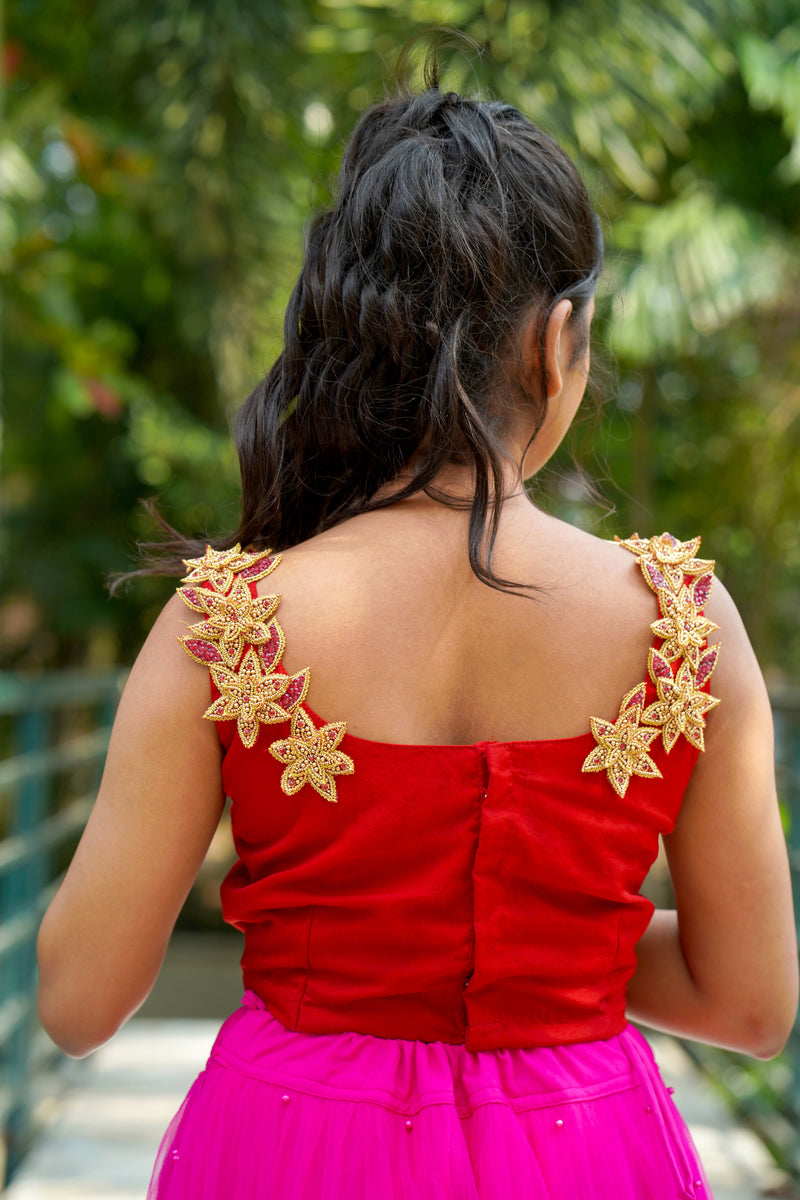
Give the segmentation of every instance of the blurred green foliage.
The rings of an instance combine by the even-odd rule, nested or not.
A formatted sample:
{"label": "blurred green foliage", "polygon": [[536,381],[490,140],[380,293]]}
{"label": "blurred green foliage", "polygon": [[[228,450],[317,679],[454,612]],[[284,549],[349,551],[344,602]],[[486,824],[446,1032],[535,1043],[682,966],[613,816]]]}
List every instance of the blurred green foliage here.
{"label": "blurred green foliage", "polygon": [[106,571],[130,566],[134,539],[154,532],[137,498],[158,493],[165,514],[188,533],[220,532],[236,522],[238,476],[228,432],[230,416],[279,351],[283,310],[298,268],[308,208],[327,199],[341,148],[360,110],[383,94],[401,46],[433,25],[464,31],[486,49],[483,55],[445,46],[446,88],[489,91],[519,105],[575,155],[603,216],[610,251],[597,322],[597,351],[617,364],[605,380],[602,422],[577,433],[575,459],[614,506],[610,515],[590,502],[584,477],[565,451],[536,489],[541,502],[600,533],[699,532],[741,608],[763,663],[776,673],[800,673],[800,635],[796,621],[800,552],[800,19],[795,0],[538,0],[412,0],[400,6],[385,0],[155,0],[144,7],[127,0],[13,0],[6,15],[6,129],[0,149],[0,254],[4,299],[3,603],[0,607],[0,643],[6,664],[27,668],[131,660],[173,583],[147,579],[111,601],[102,587]]}

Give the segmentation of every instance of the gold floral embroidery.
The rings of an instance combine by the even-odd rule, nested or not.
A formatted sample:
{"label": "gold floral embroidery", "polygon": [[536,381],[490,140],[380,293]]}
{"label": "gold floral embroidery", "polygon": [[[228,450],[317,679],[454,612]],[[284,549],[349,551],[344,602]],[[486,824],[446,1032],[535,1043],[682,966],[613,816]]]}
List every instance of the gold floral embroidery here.
{"label": "gold floral embroidery", "polygon": [[191,569],[182,582],[189,584],[198,584],[208,580],[216,591],[227,593],[233,584],[234,576],[238,574],[243,580],[258,581],[273,571],[280,561],[280,555],[267,551],[255,553],[242,551],[238,544],[230,550],[218,551],[207,546],[203,558],[184,560],[185,565]]}
{"label": "gold floral embroidery", "polygon": [[190,633],[202,640],[215,643],[224,663],[232,669],[236,668],[248,645],[269,642],[272,635],[268,623],[278,607],[280,595],[271,595],[254,598],[244,580],[237,577],[229,593],[224,594],[206,589],[180,588],[181,594],[189,606],[208,615],[207,620],[190,627]]}
{"label": "gold floral embroidery", "polygon": [[693,670],[697,670],[701,651],[709,633],[719,627],[700,614],[688,587],[683,586],[678,593],[660,588],[657,596],[663,617],[651,624],[652,631],[660,638],[665,640],[660,652],[671,662],[684,657],[690,664]]}
{"label": "gold floral embroidery", "polygon": [[[641,720],[646,724],[661,727],[664,748],[668,754],[682,732],[700,751],[704,750],[704,738],[703,733],[705,713],[718,704],[720,700],[697,688],[697,677],[688,661],[683,661],[674,677],[668,659],[662,654],[652,648],[649,655],[649,668],[651,677],[655,680],[659,699],[642,713]],[[716,664],[717,646],[711,648]],[[704,678],[710,676],[710,669]]]}
{"label": "gold floral embroidery", "polygon": [[713,571],[714,560],[697,559],[696,554],[701,541],[699,536],[685,543],[680,542],[670,534],[666,532],[649,539],[640,539],[637,533],[628,539],[615,539],[625,548],[637,556],[646,582],[656,592],[661,588],[668,587],[676,592],[683,584],[685,575],[703,575]]}
{"label": "gold floral embroidery", "polygon": [[247,748],[252,748],[258,735],[260,724],[272,724],[288,720],[288,711],[280,702],[290,678],[280,673],[266,674],[262,671],[255,650],[251,648],[246,651],[238,670],[233,671],[223,666],[210,666],[210,672],[220,694],[203,715],[212,720],[236,720],[240,738]]}
{"label": "gold floral embroidery", "polygon": [[285,765],[280,787],[291,796],[308,782],[327,800],[337,802],[336,775],[354,773],[353,760],[337,748],[346,730],[346,722],[325,725],[318,730],[301,706],[309,688],[309,668],[290,676],[278,669],[285,647],[285,635],[275,616],[281,595],[253,596],[248,585],[269,575],[281,559],[270,551],[246,552],[238,544],[230,550],[217,551],[208,546],[203,557],[184,561],[189,570],[178,592],[189,608],[206,616],[178,639],[189,656],[207,667],[220,694],[203,715],[213,721],[236,720],[239,737],[246,748],[254,748],[261,726],[291,721],[289,737],[272,743],[269,751]]}
{"label": "gold floral embroidery", "polygon": [[659,730],[642,728],[641,721],[646,688],[644,684],[640,684],[625,696],[621,704],[617,721],[612,723],[599,718],[591,717],[591,730],[598,744],[587,757],[581,769],[585,772],[606,770],[611,784],[620,796],[625,796],[632,774],[650,778],[661,777],[660,771],[649,755],[650,745],[658,735]]}
{"label": "gold floral embroidery", "polygon": [[282,790],[291,795],[308,783],[327,800],[337,802],[336,774],[353,774],[354,764],[350,757],[337,749],[346,729],[345,723],[331,723],[316,729],[311,718],[299,707],[292,716],[290,737],[272,743],[269,748],[270,754],[286,766],[281,779]]}
{"label": "gold floral embroidery", "polygon": [[624,796],[632,776],[661,777],[660,771],[649,755],[650,745],[661,732],[665,753],[669,753],[682,733],[699,751],[704,749],[705,714],[720,702],[703,689],[715,668],[720,646],[706,647],[707,636],[719,627],[702,614],[713,580],[714,561],[697,558],[700,537],[681,543],[667,532],[657,537],[642,539],[636,534],[625,540],[617,539],[624,548],[637,556],[644,578],[658,598],[659,617],[650,627],[662,644],[648,653],[648,674],[656,688],[658,701],[644,708],[647,682],[638,685],[623,700],[616,723],[591,717],[591,730],[597,744],[581,765],[584,772],[606,770],[610,782],[620,796]]}

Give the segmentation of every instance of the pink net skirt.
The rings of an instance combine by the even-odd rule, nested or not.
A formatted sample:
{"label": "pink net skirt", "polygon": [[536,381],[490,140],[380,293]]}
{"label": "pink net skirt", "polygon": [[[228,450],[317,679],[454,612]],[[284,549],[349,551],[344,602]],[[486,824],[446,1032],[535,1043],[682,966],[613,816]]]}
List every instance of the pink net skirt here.
{"label": "pink net skirt", "polygon": [[441,1200],[709,1200],[711,1193],[691,1137],[664,1084],[648,1043],[632,1024],[608,1040],[562,1046],[470,1052],[458,1045],[386,1039],[356,1033],[308,1034],[287,1030],[251,991],[223,1025],[206,1064],[162,1138],[147,1200]]}

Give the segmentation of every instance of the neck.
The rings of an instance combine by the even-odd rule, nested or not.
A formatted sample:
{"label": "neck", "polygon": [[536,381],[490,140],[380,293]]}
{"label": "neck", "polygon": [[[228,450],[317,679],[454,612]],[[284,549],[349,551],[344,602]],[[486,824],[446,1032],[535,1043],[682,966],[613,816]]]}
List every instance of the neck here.
{"label": "neck", "polygon": [[[430,503],[441,503],[436,497],[441,492],[443,501],[451,501],[461,507],[470,507],[475,493],[475,472],[473,467],[468,465],[446,464],[436,475],[429,486],[435,497],[430,497],[423,492],[415,493],[409,500],[418,500]],[[505,503],[526,495],[518,467],[507,459],[502,461],[502,499]],[[376,493],[376,498],[387,498],[399,492],[415,479],[415,472],[410,468],[402,471]]]}

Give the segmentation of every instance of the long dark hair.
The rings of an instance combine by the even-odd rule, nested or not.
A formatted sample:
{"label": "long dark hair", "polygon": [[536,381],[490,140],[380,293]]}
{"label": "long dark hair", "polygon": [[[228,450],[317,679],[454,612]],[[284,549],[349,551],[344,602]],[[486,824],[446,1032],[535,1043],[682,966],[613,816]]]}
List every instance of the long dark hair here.
{"label": "long dark hair", "polygon": [[[502,501],[502,451],[497,435],[509,394],[502,367],[523,321],[537,317],[541,349],[548,316],[559,299],[571,299],[577,361],[588,338],[587,307],[602,267],[602,235],[588,193],[573,163],[559,145],[511,105],[441,92],[436,78],[423,91],[387,99],[363,113],[344,152],[335,206],[318,214],[310,225],[302,268],[285,313],[284,350],[239,411],[234,431],[242,478],[242,515],[236,531],[211,543],[216,547],[289,548],[351,517],[423,491],[444,503],[459,504],[432,485],[446,463],[469,464],[475,473],[468,532],[469,561],[475,576],[491,586],[514,590],[522,586],[494,575],[491,564]],[[168,539],[140,545],[145,565],[114,582],[140,574],[183,574],[181,559],[202,554],[205,542],[184,538],[152,508]],[[537,395],[529,397],[539,430],[547,412],[544,366]],[[409,468],[413,478],[390,496],[375,494]]]}

